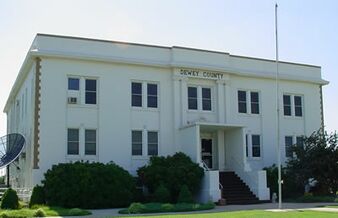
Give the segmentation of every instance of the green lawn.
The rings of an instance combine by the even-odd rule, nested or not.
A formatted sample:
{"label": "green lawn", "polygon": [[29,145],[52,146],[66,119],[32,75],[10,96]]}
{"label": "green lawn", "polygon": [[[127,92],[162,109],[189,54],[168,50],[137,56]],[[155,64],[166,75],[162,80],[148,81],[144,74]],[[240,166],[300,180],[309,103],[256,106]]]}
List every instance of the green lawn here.
{"label": "green lawn", "polygon": [[0,218],[2,214],[6,214],[10,217],[33,217],[33,216],[35,212],[38,208],[42,208],[45,212],[47,216],[82,216],[92,214],[88,211],[74,208],[75,209],[69,209],[58,207],[40,206],[33,209],[28,208],[24,208],[16,210],[4,210],[0,209]]}
{"label": "green lawn", "polygon": [[286,218],[284,217],[291,218],[312,218],[310,217],[317,218],[336,218],[338,217],[338,213],[332,212],[327,212],[307,211],[303,211],[281,212],[271,212],[260,210],[252,210],[250,211],[227,212],[215,213],[205,213],[193,214],[189,214],[181,215],[183,214],[175,215],[169,215],[147,216],[143,216],[141,217],[162,218],[170,218],[174,217],[177,218],[181,217],[186,218],[202,217],[211,218],[225,217],[226,218]]}

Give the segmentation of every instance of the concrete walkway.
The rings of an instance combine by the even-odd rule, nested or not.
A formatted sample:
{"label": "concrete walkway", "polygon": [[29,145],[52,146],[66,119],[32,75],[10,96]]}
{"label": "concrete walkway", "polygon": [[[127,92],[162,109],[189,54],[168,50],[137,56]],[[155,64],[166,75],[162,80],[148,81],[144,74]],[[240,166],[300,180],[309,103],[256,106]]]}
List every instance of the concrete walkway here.
{"label": "concrete walkway", "polygon": [[[338,212],[338,208],[324,208],[324,206],[334,205],[338,205],[337,203],[283,203],[283,210],[278,210],[278,204],[274,203],[266,203],[264,204],[242,205],[235,205],[217,206],[211,210],[201,211],[185,212],[175,213],[143,214],[144,216],[155,215],[178,214],[183,214],[206,213],[212,213],[230,211],[253,210],[265,210],[277,212],[280,211],[305,210],[314,210],[319,211]],[[133,216],[129,214],[125,215],[118,214],[119,209],[101,209],[99,210],[91,210],[92,214],[84,217],[96,218],[103,217],[126,216]],[[135,216],[142,216],[140,213]]]}

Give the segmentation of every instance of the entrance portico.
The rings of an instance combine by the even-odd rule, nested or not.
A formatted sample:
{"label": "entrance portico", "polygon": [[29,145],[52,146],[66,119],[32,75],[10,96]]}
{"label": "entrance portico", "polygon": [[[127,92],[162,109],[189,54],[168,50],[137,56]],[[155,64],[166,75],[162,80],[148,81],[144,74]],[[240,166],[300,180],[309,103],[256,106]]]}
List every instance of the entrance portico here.
{"label": "entrance portico", "polygon": [[261,170],[259,171],[252,171],[250,165],[246,160],[245,137],[244,126],[234,124],[234,125],[227,124],[195,122],[196,123],[180,128],[179,140],[182,152],[186,153],[194,161],[205,169],[205,174],[202,192],[200,198],[201,201],[206,201],[210,200],[217,201],[221,196],[221,192],[219,182],[219,171],[234,171],[250,188],[253,193],[261,200],[269,200],[269,190],[266,184],[266,172]]}

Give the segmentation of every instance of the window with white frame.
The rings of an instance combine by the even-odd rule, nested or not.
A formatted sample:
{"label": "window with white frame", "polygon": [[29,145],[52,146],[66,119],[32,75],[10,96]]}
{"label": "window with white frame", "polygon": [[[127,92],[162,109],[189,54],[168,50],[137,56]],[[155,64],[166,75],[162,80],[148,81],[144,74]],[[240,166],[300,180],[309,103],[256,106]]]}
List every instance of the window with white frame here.
{"label": "window with white frame", "polygon": [[292,157],[293,153],[292,149],[293,143],[293,136],[285,136],[285,156],[288,157]]}
{"label": "window with white frame", "polygon": [[133,130],[132,133],[132,155],[135,156],[142,156],[142,131],[140,130]]}
{"label": "window with white frame", "polygon": [[79,129],[72,128],[68,128],[67,135],[67,154],[70,155],[79,155]]}
{"label": "window with white frame", "polygon": [[158,132],[156,131],[149,131],[147,132],[148,136],[148,155],[151,156],[157,156],[158,154]]}
{"label": "window with white frame", "polygon": [[304,136],[296,136],[296,145],[300,147],[304,147]]}
{"label": "window with white frame", "polygon": [[86,129],[85,132],[85,155],[96,155],[96,130]]}
{"label": "window with white frame", "polygon": [[188,109],[191,110],[212,111],[212,90],[210,87],[192,86],[188,86],[188,90],[187,88],[188,94]]}
{"label": "window with white frame", "polygon": [[302,117],[303,115],[303,97],[299,95],[295,95],[285,94],[283,96],[283,106],[284,114],[285,116],[289,116]]}
{"label": "window with white frame", "polygon": [[158,84],[149,82],[132,82],[131,85],[131,103],[132,107],[138,107],[142,108],[143,106],[143,99],[147,100],[146,101],[145,103],[145,107],[150,108],[158,108]]}
{"label": "window with white frame", "polygon": [[[250,91],[238,90],[237,94],[238,100],[238,112],[241,113],[248,114],[246,113],[254,114],[258,114],[260,113],[259,104],[259,92],[254,91]],[[247,102],[250,101],[249,103]]]}
{"label": "window with white frame", "polygon": [[80,89],[80,80],[79,78],[75,78],[69,77],[68,80],[68,90],[72,90],[79,91]]}

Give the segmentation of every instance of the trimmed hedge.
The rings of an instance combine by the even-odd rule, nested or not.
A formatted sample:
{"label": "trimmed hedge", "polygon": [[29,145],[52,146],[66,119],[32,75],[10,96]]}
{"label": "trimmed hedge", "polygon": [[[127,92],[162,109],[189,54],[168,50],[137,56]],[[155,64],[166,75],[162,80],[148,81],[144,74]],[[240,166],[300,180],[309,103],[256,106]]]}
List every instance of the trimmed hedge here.
{"label": "trimmed hedge", "polygon": [[19,200],[16,191],[11,188],[8,188],[5,192],[3,196],[2,195],[1,204],[1,209],[18,209],[19,205]]}
{"label": "trimmed hedge", "polygon": [[148,203],[144,204],[138,203],[132,203],[128,208],[120,210],[119,213],[122,214],[132,214],[151,213],[172,212],[181,212],[192,211],[209,210],[215,208],[215,204],[213,202],[209,202],[205,204],[180,203],[176,204],[164,203],[166,204],[156,203]]}
{"label": "trimmed hedge", "polygon": [[138,175],[143,183],[148,189],[151,194],[153,194],[157,188],[162,183],[169,191],[171,195],[171,202],[176,202],[182,185],[186,185],[189,187],[189,191],[194,194],[199,190],[201,181],[204,175],[204,171],[202,167],[192,161],[188,156],[183,153],[179,152],[171,156],[163,157],[159,157],[155,156],[150,158],[150,164],[138,169]]}
{"label": "trimmed hedge", "polygon": [[177,201],[179,203],[193,203],[194,201],[193,197],[191,193],[186,185],[183,185],[181,188]]}
{"label": "trimmed hedge", "polygon": [[99,163],[76,162],[74,163],[62,163],[54,166],[45,173],[45,178],[42,182],[44,187],[47,204],[69,208],[104,208],[123,207],[129,205],[133,198],[133,194],[135,191],[135,183],[133,177],[125,170],[112,162],[107,164]]}
{"label": "trimmed hedge", "polygon": [[156,189],[154,193],[153,200],[156,202],[162,203],[166,203],[170,202],[170,193],[168,189],[162,184],[160,184],[160,186]]}

